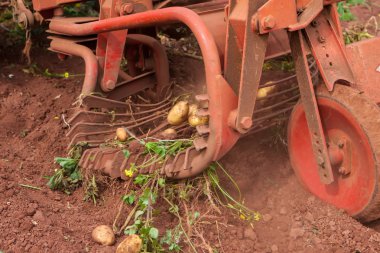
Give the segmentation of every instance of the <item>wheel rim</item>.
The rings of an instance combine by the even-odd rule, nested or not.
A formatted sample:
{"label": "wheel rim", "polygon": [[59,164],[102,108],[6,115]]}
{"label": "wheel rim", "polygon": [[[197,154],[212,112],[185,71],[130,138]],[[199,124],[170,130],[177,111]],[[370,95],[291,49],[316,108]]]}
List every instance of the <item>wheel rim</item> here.
{"label": "wheel rim", "polygon": [[[330,97],[318,97],[318,103],[324,129],[330,153],[330,159],[337,156],[330,150],[336,150],[331,147],[338,147],[344,158],[342,162],[336,162],[333,167],[334,182],[329,185],[322,184],[319,178],[317,165],[312,150],[311,141],[303,107],[300,103],[295,106],[289,122],[288,135],[288,146],[291,162],[297,176],[303,185],[311,192],[323,200],[347,211],[349,214],[354,216],[359,214],[366,208],[373,198],[377,184],[376,180],[377,176],[376,165],[371,146],[366,134],[353,114],[341,103]],[[350,174],[346,175],[338,170],[342,168],[348,169]]]}

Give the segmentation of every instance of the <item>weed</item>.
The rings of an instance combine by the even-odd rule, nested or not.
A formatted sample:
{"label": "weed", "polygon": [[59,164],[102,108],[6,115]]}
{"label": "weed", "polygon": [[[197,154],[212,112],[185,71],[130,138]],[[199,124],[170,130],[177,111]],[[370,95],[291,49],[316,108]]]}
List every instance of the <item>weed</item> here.
{"label": "weed", "polygon": [[78,187],[82,180],[82,178],[78,166],[79,159],[68,158],[56,157],[55,160],[56,163],[59,164],[60,168],[56,169],[54,174],[50,178],[47,184],[51,190],[61,190],[68,194],[69,194]]}
{"label": "weed", "polygon": [[263,67],[263,71],[278,71],[280,70],[286,72],[294,72],[295,70],[294,62],[290,56],[285,56],[278,58],[269,60],[264,63]]}
{"label": "weed", "polygon": [[19,186],[30,189],[35,190],[41,190],[41,188],[35,186],[24,184],[19,184]]}
{"label": "weed", "polygon": [[84,76],[84,74],[74,74],[67,72],[62,73],[58,73],[50,72],[50,70],[48,68],[44,70],[43,70],[36,64],[30,64],[28,67],[23,69],[23,72],[35,76],[42,76],[50,78],[68,78],[80,76]]}
{"label": "weed", "polygon": [[99,14],[98,9],[99,9],[98,5],[98,1],[93,0],[89,0],[82,3],[69,4],[64,6],[64,14],[65,16],[74,17],[79,17],[88,16],[97,17]]}
{"label": "weed", "polygon": [[96,180],[95,175],[92,175],[91,179],[87,181],[85,181],[85,193],[84,200],[86,201],[91,200],[94,204],[95,206],[97,203],[97,199],[99,196],[99,192]]}
{"label": "weed", "polygon": [[346,22],[355,20],[355,16],[352,13],[350,9],[351,6],[353,6],[365,4],[366,0],[346,0],[348,1],[340,2],[337,5],[337,10],[340,16],[340,18],[342,21],[346,21]]}
{"label": "weed", "polygon": [[[143,242],[143,248],[141,252],[151,252],[155,253],[166,252],[179,252],[184,250],[182,246],[186,245],[193,252],[197,252],[201,248],[211,248],[204,239],[201,232],[204,216],[213,211],[222,214],[217,205],[224,206],[231,210],[241,219],[245,221],[252,222],[259,219],[259,214],[246,207],[239,198],[239,200],[234,199],[220,184],[219,178],[217,174],[217,170],[223,172],[236,188],[240,197],[240,192],[236,183],[223,168],[219,163],[214,163],[200,176],[180,182],[175,182],[169,181],[159,175],[159,170],[150,174],[138,174],[134,179],[130,181],[127,191],[121,198],[121,204],[119,212],[114,221],[114,229],[118,234],[123,233],[127,235],[138,234]],[[167,228],[161,234],[154,224],[155,217],[162,211],[155,209],[163,207],[161,200],[166,203],[166,211],[170,213],[176,217],[177,223],[173,226]],[[177,151],[181,150],[180,145],[157,143],[156,145],[144,143],[147,153],[155,157],[170,154],[169,149],[175,146]],[[123,206],[127,206],[129,214],[126,220],[119,229],[116,225],[118,220],[123,209]],[[205,207],[210,210],[201,211],[198,206]],[[210,201],[210,205],[204,203],[205,199]],[[215,191],[210,191],[211,187]],[[134,173],[138,173],[137,169]],[[157,208],[159,202],[161,203]]]}

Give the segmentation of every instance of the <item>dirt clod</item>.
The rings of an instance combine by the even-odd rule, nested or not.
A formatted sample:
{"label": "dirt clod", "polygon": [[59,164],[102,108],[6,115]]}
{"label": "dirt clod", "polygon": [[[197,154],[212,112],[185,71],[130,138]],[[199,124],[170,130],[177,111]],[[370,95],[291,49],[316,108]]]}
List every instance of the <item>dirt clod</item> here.
{"label": "dirt clod", "polygon": [[274,244],[271,246],[271,252],[274,252],[272,253],[277,252],[279,251],[279,250],[278,246]]}
{"label": "dirt clod", "polygon": [[255,232],[252,228],[248,228],[244,229],[244,238],[250,239],[251,241],[255,241],[257,240],[257,236]]}
{"label": "dirt clod", "polygon": [[290,234],[289,234],[291,238],[296,239],[303,236],[305,232],[306,231],[302,228],[293,228],[290,230]]}
{"label": "dirt clod", "polygon": [[267,222],[271,220],[272,220],[272,215],[270,214],[265,214],[263,215],[263,219],[266,223]]}

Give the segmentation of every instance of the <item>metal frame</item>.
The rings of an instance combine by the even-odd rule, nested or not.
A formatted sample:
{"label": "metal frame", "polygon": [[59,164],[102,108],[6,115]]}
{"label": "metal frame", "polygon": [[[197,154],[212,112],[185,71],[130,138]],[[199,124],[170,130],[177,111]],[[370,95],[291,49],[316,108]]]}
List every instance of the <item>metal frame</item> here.
{"label": "metal frame", "polygon": [[[209,133],[206,138],[202,137],[195,141],[197,153],[190,162],[188,158],[190,151],[186,153],[184,161],[178,168],[171,168],[167,174],[173,177],[181,178],[195,175],[207,167],[209,163],[218,159],[231,149],[241,135],[246,133],[255,124],[254,111],[266,49],[270,49],[273,44],[268,38],[269,34],[286,31],[290,32],[291,48],[295,61],[301,97],[305,108],[309,129],[311,133],[314,153],[319,166],[321,181],[328,184],[334,181],[330,164],[329,151],[325,139],[306,57],[310,51],[313,55],[326,86],[330,91],[334,89],[334,84],[339,81],[351,86],[358,87],[365,93],[370,93],[375,90],[375,81],[379,81],[379,73],[373,78],[364,78],[362,73],[366,65],[373,67],[372,71],[379,71],[375,58],[370,57],[370,61],[363,60],[356,64],[349,64],[355,55],[370,54],[364,47],[371,45],[379,50],[379,39],[349,47],[348,52],[342,42],[340,26],[334,4],[340,0],[254,0],[230,0],[226,6],[227,33],[225,39],[226,44],[224,52],[220,53],[220,38],[216,43],[215,38],[224,33],[219,30],[210,32],[210,27],[217,26],[212,22],[205,24],[201,16],[186,7],[173,7],[135,13],[133,1],[124,2],[115,0],[103,0],[101,4],[101,15],[99,21],[79,23],[62,18],[52,19],[49,28],[51,32],[71,36],[86,36],[97,35],[97,63],[87,49],[80,52],[81,46],[75,45],[70,49],[65,49],[60,40],[53,40],[52,49],[62,53],[78,55],[86,59],[86,77],[83,90],[87,93],[95,91],[94,78],[96,76],[103,91],[109,92],[115,89],[124,45],[128,39],[128,30],[139,29],[178,22],[187,25],[194,34],[200,46],[205,65],[207,93],[197,98],[208,102],[208,106],[203,113],[210,115],[210,123],[208,128],[201,131]],[[38,9],[51,8],[58,8],[61,2],[51,1],[41,6],[41,0],[32,1]],[[207,11],[207,5],[198,5],[202,13],[214,13]],[[378,104],[380,91],[370,95]],[[152,8],[152,1],[143,1],[148,10]],[[98,64],[101,70],[98,74],[94,68]],[[209,6],[220,6],[221,1],[210,1],[218,3]],[[224,75],[222,71],[221,60],[224,60]],[[281,48],[280,52],[287,52],[287,48]],[[287,45],[288,39],[280,40]]]}

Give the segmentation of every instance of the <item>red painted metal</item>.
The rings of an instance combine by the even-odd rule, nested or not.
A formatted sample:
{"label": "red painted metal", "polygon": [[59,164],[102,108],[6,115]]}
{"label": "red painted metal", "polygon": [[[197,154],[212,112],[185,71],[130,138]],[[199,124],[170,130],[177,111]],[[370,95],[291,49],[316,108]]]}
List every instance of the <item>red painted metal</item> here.
{"label": "red painted metal", "polygon": [[[52,39],[51,50],[61,53],[76,55],[85,59],[86,73],[82,92],[87,95],[95,90],[99,79],[102,90],[108,92],[109,98],[92,98],[94,103],[104,106],[126,107],[124,104],[110,99],[123,100],[125,96],[155,87],[158,95],[164,94],[169,82],[168,60],[162,46],[154,39],[141,34],[126,36],[129,30],[181,22],[189,26],[199,43],[205,66],[207,93],[196,98],[208,104],[200,112],[210,116],[209,126],[197,129],[200,136],[194,141],[194,146],[179,154],[164,169],[163,173],[174,178],[184,178],[198,174],[212,161],[219,159],[230,150],[242,133],[246,133],[249,129],[264,128],[273,125],[268,119],[280,114],[288,113],[298,97],[302,97],[302,104],[297,105],[290,120],[289,135],[289,151],[294,168],[302,183],[312,192],[321,198],[348,211],[352,215],[360,214],[372,200],[376,187],[376,171],[371,141],[353,113],[339,98],[326,96],[316,99],[312,80],[306,56],[309,49],[312,53],[328,91],[336,92],[335,83],[343,81],[361,91],[375,102],[380,104],[380,89],[377,85],[380,81],[380,39],[369,40],[345,47],[342,40],[340,22],[334,5],[339,0],[275,0],[239,1],[213,0],[190,6],[153,10],[153,0],[136,1],[100,0],[101,9],[100,20],[85,23],[61,18],[53,19],[50,24],[50,32],[73,36],[97,35],[96,57],[89,48],[75,43],[75,39]],[[289,87],[277,94],[289,94],[288,98],[255,110],[256,105],[267,101],[256,99],[264,59],[289,52],[289,46],[285,30],[291,33],[291,44],[297,72],[300,94],[296,93],[297,87]],[[114,129],[103,122],[79,122],[70,131],[74,141],[87,139],[94,144],[113,134]],[[110,174],[123,177],[123,171],[126,160],[119,159],[122,154],[112,149],[106,150],[100,148],[88,151],[84,164],[90,164],[88,159],[95,154],[98,158],[94,163]],[[134,62],[139,56],[138,64],[142,66],[150,62],[145,60],[141,44],[149,47],[153,53],[156,80],[152,72],[146,72],[141,75]],[[62,14],[61,4],[76,1],[72,0],[60,0],[50,1],[34,0],[34,9],[39,10],[56,9],[55,14]],[[120,73],[120,62],[126,45],[130,76]],[[92,117],[102,121],[105,115],[88,112]],[[150,115],[147,121],[141,120],[145,125],[156,119],[154,115]],[[117,84],[118,76],[123,76],[127,80]],[[129,115],[116,114],[123,119]],[[271,94],[265,99],[271,99],[275,94]],[[116,172],[110,164],[117,166]],[[98,65],[102,71],[98,75]],[[154,86],[154,79],[159,83]],[[224,66],[223,74],[221,60]]]}
{"label": "red painted metal", "polygon": [[289,25],[297,23],[297,14],[296,3],[294,0],[288,1],[290,0],[270,0],[263,5],[256,13],[253,17],[252,20],[253,29],[263,34],[274,30],[283,29],[288,27]]}
{"label": "red painted metal", "polygon": [[[116,87],[117,78],[118,78],[121,60],[122,60],[125,43],[128,32],[128,30],[121,30],[119,31],[115,31],[104,33],[98,35],[98,41],[96,51],[96,55],[99,61],[99,65],[102,70],[100,77],[100,86],[103,91],[108,92],[112,90]],[[120,14],[121,3],[117,0],[100,0],[100,12],[99,19],[103,20],[119,16]]]}
{"label": "red painted metal", "polygon": [[298,84],[299,86],[302,104],[304,108],[309,132],[310,132],[309,137],[311,141],[311,146],[317,163],[319,178],[324,184],[331,184],[334,180],[332,169],[327,147],[325,135],[322,125],[320,112],[316,100],[312,79],[309,70],[305,46],[302,31],[298,31],[290,33],[290,41],[293,58],[297,75]]}
{"label": "red painted metal", "polygon": [[50,47],[51,50],[59,53],[73,55],[83,58],[85,65],[85,77],[83,82],[82,91],[81,93],[85,95],[91,94],[95,90],[97,82],[98,74],[98,63],[97,59],[92,50],[85,46],[77,44],[72,41],[65,39],[54,38],[51,42]]}
{"label": "red painted metal", "polygon": [[[243,32],[243,47],[242,56],[240,77],[238,95],[239,93],[238,106],[237,110],[230,115],[230,120],[229,124],[234,128],[241,133],[247,133],[253,124],[252,117],[255,106],[257,93],[261,78],[263,64],[265,59],[265,54],[268,42],[268,35],[260,35],[251,31],[250,22],[250,17],[256,12],[259,7],[259,3],[248,3],[247,13],[239,18],[233,15],[242,9],[238,8],[234,9],[230,15],[229,19],[231,19],[231,15],[235,20],[237,18],[239,26],[234,25],[234,22],[231,23],[231,29],[235,29],[235,34],[241,33]],[[240,31],[240,24],[244,30]],[[241,4],[237,2],[236,5],[238,6]],[[239,73],[235,73],[237,76]]]}
{"label": "red painted metal", "polygon": [[374,38],[349,45],[346,48],[347,55],[355,78],[355,82],[353,86],[362,92],[376,103],[380,105],[380,38]]}
{"label": "red painted metal", "polygon": [[77,2],[81,2],[83,0],[32,0],[33,5],[33,9],[37,11],[49,10],[50,9],[56,8],[63,4],[73,3]]}
{"label": "red painted metal", "polygon": [[152,50],[154,61],[154,69],[156,73],[157,84],[156,87],[157,96],[160,97],[165,93],[170,83],[169,68],[169,64],[167,56],[164,48],[159,41],[151,37],[145,35],[135,34],[130,34],[127,38],[126,45],[144,45],[148,47]]}
{"label": "red painted metal", "polygon": [[317,63],[321,75],[325,84],[330,91],[333,90],[334,84],[338,81],[344,82],[352,85],[354,82],[354,78],[346,53],[342,40],[335,30],[333,22],[330,17],[330,13],[324,10],[312,23],[312,24],[305,29],[312,53]]}
{"label": "red painted metal", "polygon": [[218,50],[213,37],[201,19],[195,12],[185,8],[179,7],[174,7],[170,8],[144,12],[127,16],[112,18],[84,24],[75,24],[56,19],[51,22],[49,28],[53,31],[70,35],[81,36],[101,33],[124,29],[128,29],[145,27],[176,22],[182,22],[188,26],[194,34],[200,46],[205,65],[206,80],[207,92],[209,100],[209,106],[208,110],[211,116],[209,124],[210,130],[206,149],[201,152],[192,159],[190,169],[180,171],[173,174],[171,177],[182,178],[197,174],[207,167],[210,162],[218,159],[226,153],[237,141],[239,136],[235,131],[228,127],[228,116],[230,111],[236,108],[237,102],[237,98],[231,88],[223,78],[221,68]]}
{"label": "red painted metal", "polygon": [[[298,104],[295,108],[291,116],[288,131],[288,149],[290,154],[292,165],[299,180],[308,190],[323,200],[345,210],[351,215],[357,215],[365,208],[372,199],[377,181],[376,166],[370,144],[365,132],[350,111],[338,101],[324,97],[318,99],[318,103],[321,117],[327,137],[330,143],[337,145],[344,139],[346,150],[342,149],[344,158],[342,163],[334,167],[334,183],[327,185],[323,184],[319,179],[317,163],[314,157],[309,130],[302,104]],[[350,168],[350,173],[346,175],[339,171],[340,168]]]}

